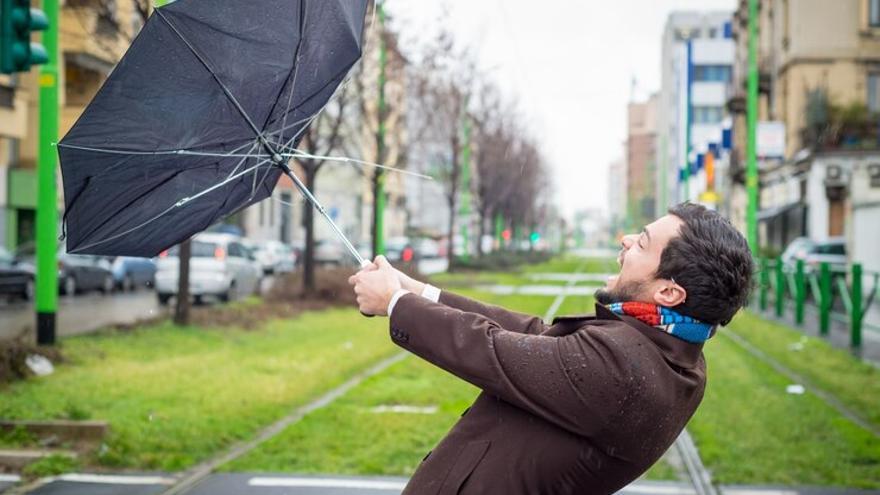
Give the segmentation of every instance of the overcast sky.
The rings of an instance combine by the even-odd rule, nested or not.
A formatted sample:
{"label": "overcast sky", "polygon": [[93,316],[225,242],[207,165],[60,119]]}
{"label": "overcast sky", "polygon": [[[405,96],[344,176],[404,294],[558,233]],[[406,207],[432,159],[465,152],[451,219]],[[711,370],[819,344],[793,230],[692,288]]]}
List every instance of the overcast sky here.
{"label": "overcast sky", "polygon": [[612,160],[622,155],[626,121],[626,105],[632,95],[632,80],[636,80],[635,98],[640,99],[659,88],[660,75],[661,37],[667,15],[674,10],[734,10],[737,0],[620,0],[615,2],[590,0],[385,0],[396,30],[402,31],[404,42],[435,31],[445,9],[445,21],[461,45],[470,48],[478,57],[479,65],[490,72],[505,90],[517,95],[552,168],[558,203],[567,215],[582,208],[607,208],[607,167]]}

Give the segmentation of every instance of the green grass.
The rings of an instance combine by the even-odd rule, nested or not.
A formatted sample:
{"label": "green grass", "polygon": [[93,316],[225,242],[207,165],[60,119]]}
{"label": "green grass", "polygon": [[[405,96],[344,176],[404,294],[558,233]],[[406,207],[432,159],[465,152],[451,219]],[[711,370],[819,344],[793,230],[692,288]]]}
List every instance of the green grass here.
{"label": "green grass", "polygon": [[15,419],[98,419],[110,421],[111,433],[100,453],[87,462],[110,467],[169,470],[182,469],[228,446],[231,442],[251,437],[258,429],[341,382],[367,366],[397,351],[388,339],[385,321],[365,319],[352,309],[307,313],[293,320],[274,320],[258,331],[180,328],[165,323],[133,332],[119,332],[67,339],[62,342],[69,363],[59,366],[53,375],[21,382],[0,389],[0,417]]}
{"label": "green grass", "polygon": [[580,273],[616,273],[619,269],[616,260],[612,258],[583,258],[572,256],[564,256],[555,258],[543,263],[525,266],[522,271],[525,273],[575,273],[580,268]]}
{"label": "green grass", "polygon": [[809,380],[814,385],[834,395],[843,403],[876,425],[880,425],[880,370],[854,358],[845,351],[837,349],[820,338],[809,337],[785,325],[767,320],[753,313],[741,312],[730,325],[730,330],[741,336],[775,360]]}
{"label": "green grass", "polygon": [[762,483],[790,485],[835,485],[865,488],[880,488],[880,441],[870,433],[856,426],[812,394],[794,395],[786,393],[787,379],[760,361],[747,354],[721,333],[706,344],[705,352],[708,367],[708,381],[704,400],[688,427],[694,438],[704,462],[712,472],[714,481],[725,484]]}
{"label": "green grass", "polygon": [[[326,473],[361,475],[410,475],[424,456],[452,426],[477,395],[477,389],[415,357],[409,357],[382,373],[369,379],[327,408],[315,412],[246,456],[222,468],[228,471]],[[434,406],[438,408],[436,414],[378,413],[371,411],[376,406],[401,404],[423,407]]]}

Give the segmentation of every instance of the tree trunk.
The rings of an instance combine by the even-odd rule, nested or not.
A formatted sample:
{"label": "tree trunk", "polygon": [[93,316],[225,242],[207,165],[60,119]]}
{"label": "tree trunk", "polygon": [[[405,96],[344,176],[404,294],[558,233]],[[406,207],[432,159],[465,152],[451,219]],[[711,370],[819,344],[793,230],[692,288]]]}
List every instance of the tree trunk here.
{"label": "tree trunk", "polygon": [[[306,295],[310,295],[314,293],[316,288],[315,283],[315,246],[314,223],[314,208],[310,203],[306,203],[303,212],[303,225],[305,232],[305,238],[303,272],[303,290]],[[303,167],[305,174],[305,183],[308,189],[314,194],[316,183],[317,167],[305,165]]]}
{"label": "tree trunk", "polygon": [[449,220],[448,245],[447,253],[448,261],[448,271],[454,271],[456,262],[454,241],[455,233],[457,201],[457,195],[459,184],[460,167],[459,162],[459,139],[457,133],[453,133],[451,141],[452,158],[450,184],[450,191],[447,197],[450,215]]}
{"label": "tree trunk", "polygon": [[180,244],[178,255],[178,291],[174,316],[174,322],[178,325],[187,325],[189,322],[190,298],[190,293],[189,289],[190,283],[191,240],[188,239]]}

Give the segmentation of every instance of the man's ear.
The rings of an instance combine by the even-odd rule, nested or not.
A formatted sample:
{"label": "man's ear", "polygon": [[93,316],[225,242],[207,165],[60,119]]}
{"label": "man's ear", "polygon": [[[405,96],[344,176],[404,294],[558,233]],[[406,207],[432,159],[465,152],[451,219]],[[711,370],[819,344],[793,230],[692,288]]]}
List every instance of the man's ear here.
{"label": "man's ear", "polygon": [[687,295],[686,291],[683,287],[679,285],[673,280],[662,279],[657,281],[657,287],[653,295],[654,302],[658,305],[671,308],[683,303],[686,301]]}

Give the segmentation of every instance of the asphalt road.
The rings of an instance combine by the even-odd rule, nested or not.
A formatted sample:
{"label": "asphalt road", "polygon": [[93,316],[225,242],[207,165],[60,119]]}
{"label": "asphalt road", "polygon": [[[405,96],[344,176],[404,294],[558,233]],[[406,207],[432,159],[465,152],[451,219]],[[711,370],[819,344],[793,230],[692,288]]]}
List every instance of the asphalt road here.
{"label": "asphalt road", "polygon": [[[79,294],[75,296],[58,296],[57,326],[59,337],[86,333],[108,325],[132,323],[159,315],[166,309],[159,307],[155,293],[147,289],[140,289],[134,292],[123,293],[117,292],[107,295],[96,293]],[[35,314],[31,302],[15,301],[0,304],[0,339],[8,339],[24,334],[33,335],[35,326]]]}
{"label": "asphalt road", "polygon": [[[130,324],[164,314],[170,309],[159,306],[154,290],[141,288],[136,291],[127,293],[117,292],[107,295],[95,292],[70,296],[58,296],[57,329],[59,337],[88,333],[107,326],[119,324]],[[35,313],[31,302],[18,300],[12,301],[0,300],[0,341],[24,335],[33,337],[35,325]],[[445,271],[448,265],[446,259],[430,259],[420,261],[419,270],[426,275]],[[273,281],[272,277],[264,277],[261,290],[265,292],[270,288]]]}
{"label": "asphalt road", "polygon": [[[406,483],[406,478],[382,477],[367,477],[223,473],[212,475],[183,495],[399,495]],[[173,477],[153,476],[64,475],[30,491],[27,495],[157,495],[170,488],[174,481]],[[822,487],[727,486],[721,486],[720,495],[865,495],[877,493],[873,491]],[[696,490],[686,483],[637,481],[617,493],[621,495],[697,495]],[[0,494],[4,490],[0,484]]]}

